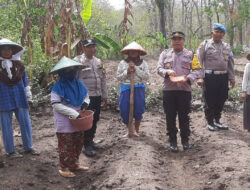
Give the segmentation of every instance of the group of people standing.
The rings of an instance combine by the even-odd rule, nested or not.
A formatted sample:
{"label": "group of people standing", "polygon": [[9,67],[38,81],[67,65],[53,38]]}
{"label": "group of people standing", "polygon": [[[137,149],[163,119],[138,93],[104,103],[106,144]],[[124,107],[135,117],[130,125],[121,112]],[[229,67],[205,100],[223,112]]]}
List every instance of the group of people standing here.
{"label": "group of people standing", "polygon": [[[189,144],[190,126],[191,86],[197,79],[197,84],[203,87],[203,92],[205,103],[205,114],[208,131],[225,130],[229,127],[221,123],[221,113],[225,102],[228,96],[229,84],[234,87],[235,83],[233,55],[229,45],[222,41],[227,29],[219,23],[215,23],[211,34],[212,38],[201,43],[196,54],[185,48],[185,34],[181,31],[176,31],[171,34],[171,40],[172,48],[164,50],[160,55],[157,67],[157,73],[164,79],[163,86],[163,106],[166,116],[166,126],[170,144],[169,148],[173,152],[178,152],[176,117],[178,116],[181,141],[184,150],[191,149],[193,145]],[[105,68],[101,60],[95,57],[98,49],[94,38],[81,41],[83,54],[71,59],[63,57],[52,70],[50,74],[59,74],[59,79],[51,89],[51,103],[54,111],[55,127],[58,144],[60,167],[59,173],[65,177],[75,177],[74,171],[86,171],[88,167],[79,165],[79,157],[82,151],[87,157],[94,157],[101,148],[94,140],[100,115],[101,105],[106,103],[108,97]],[[37,155],[40,153],[32,145],[32,131],[28,108],[28,100],[32,98],[24,66],[19,60],[24,49],[19,45],[3,38],[0,42],[0,125],[2,130],[4,146],[8,156],[17,157],[23,156],[14,150],[12,126],[12,115],[14,111],[20,124],[24,149],[26,153]],[[120,83],[120,89],[119,104],[122,121],[128,128],[128,137],[134,137],[139,136],[139,130],[145,107],[145,94],[146,82],[149,78],[149,69],[147,63],[140,57],[148,54],[137,42],[132,42],[121,50],[121,53],[127,55],[126,59],[121,61],[117,70],[117,78]],[[85,132],[75,129],[70,120],[82,118],[79,111],[85,109],[94,111],[92,128]],[[250,125],[250,109],[248,75],[246,74],[243,81],[243,96],[246,101],[244,109],[245,116],[244,125]],[[134,125],[129,128],[131,92],[134,89],[133,110]],[[245,74],[249,70],[247,64]],[[133,86],[131,86],[132,81],[131,76],[133,76]]]}

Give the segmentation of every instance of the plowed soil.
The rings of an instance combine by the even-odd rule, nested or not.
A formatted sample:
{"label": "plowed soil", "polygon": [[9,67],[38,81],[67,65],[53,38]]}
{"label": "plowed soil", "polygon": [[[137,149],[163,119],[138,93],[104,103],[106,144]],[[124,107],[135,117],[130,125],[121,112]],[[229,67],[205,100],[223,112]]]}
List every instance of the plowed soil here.
{"label": "plowed soil", "polygon": [[[7,190],[105,190],[109,189],[122,190],[245,190],[250,189],[250,135],[243,130],[242,123],[242,111],[231,111],[223,112],[222,121],[231,128],[227,131],[210,132],[205,128],[206,124],[203,111],[199,109],[193,108],[191,115],[191,134],[190,141],[193,146],[193,150],[183,151],[180,142],[180,138],[178,138],[180,153],[171,153],[168,148],[168,138],[166,135],[166,126],[165,117],[161,105],[154,111],[148,109],[144,116],[140,130],[140,137],[136,138],[123,138],[126,129],[121,120],[118,112],[110,109],[102,111],[95,140],[97,141],[102,148],[95,158],[87,158],[82,154],[80,158],[80,163],[90,167],[89,171],[85,172],[79,172],[75,178],[67,179],[60,176],[58,172],[59,166],[57,148],[57,141],[54,130],[52,110],[49,103],[40,107],[36,110],[31,110],[31,114],[33,129],[34,146],[41,151],[41,156],[36,156],[26,155],[22,158],[11,159],[4,156],[5,167],[0,169],[0,190]],[[161,87],[162,80],[156,73],[157,60],[148,60],[151,76],[147,87],[156,92]],[[111,61],[106,63],[108,81],[108,85],[119,84],[115,78],[118,61]],[[15,139],[16,149],[22,153],[22,143],[21,138],[17,133]],[[242,74],[238,73],[237,80],[237,86],[240,87],[242,78]],[[19,127],[14,119],[15,132],[19,132]],[[239,59],[238,63],[246,62],[246,59]]]}

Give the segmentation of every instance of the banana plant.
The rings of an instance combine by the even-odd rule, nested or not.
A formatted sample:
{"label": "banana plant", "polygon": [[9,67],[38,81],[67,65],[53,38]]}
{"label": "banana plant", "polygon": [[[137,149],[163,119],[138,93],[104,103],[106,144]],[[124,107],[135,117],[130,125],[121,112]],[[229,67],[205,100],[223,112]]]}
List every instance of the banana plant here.
{"label": "banana plant", "polygon": [[121,48],[121,47],[118,43],[108,36],[104,34],[96,33],[94,36],[97,41],[97,44],[106,49],[108,49],[113,48],[116,52],[120,52]]}

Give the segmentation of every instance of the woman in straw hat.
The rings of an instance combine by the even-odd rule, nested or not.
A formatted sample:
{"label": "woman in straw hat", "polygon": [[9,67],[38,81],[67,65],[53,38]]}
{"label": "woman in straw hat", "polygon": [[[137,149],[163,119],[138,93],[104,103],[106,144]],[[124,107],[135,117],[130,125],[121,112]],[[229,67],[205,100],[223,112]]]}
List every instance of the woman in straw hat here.
{"label": "woman in straw hat", "polygon": [[88,169],[88,167],[80,166],[79,163],[79,157],[81,153],[83,147],[84,139],[84,132],[77,130],[71,123],[69,118],[77,119],[75,118],[82,118],[78,112],[83,104],[88,92],[86,87],[80,80],[76,78],[77,74],[77,69],[83,65],[64,56],[53,69],[50,73],[54,74],[55,73],[59,74],[60,80],[55,83],[51,89],[51,102],[54,110],[55,126],[56,133],[58,141],[58,148],[60,164],[61,169],[59,171],[60,175],[64,177],[75,177],[74,171],[84,171]]}
{"label": "woman in straw hat", "polygon": [[[142,115],[145,111],[145,83],[149,78],[149,71],[147,63],[139,57],[146,55],[146,51],[136,42],[132,42],[121,50],[121,54],[129,55],[126,59],[121,61],[118,67],[117,73],[117,77],[120,82],[120,95],[119,100],[120,114],[122,118],[123,123],[127,125],[128,129],[128,133],[127,136],[130,137],[135,136],[139,136],[139,129],[142,118]],[[131,111],[130,106],[131,104],[130,100],[130,96],[134,96],[133,103],[134,107],[133,112],[132,119],[135,119],[134,125],[135,129],[129,127],[129,120],[132,120],[129,117]],[[134,94],[130,95],[131,88],[134,88]],[[132,83],[131,79],[131,75],[134,77]]]}
{"label": "woman in straw hat", "polygon": [[0,42],[0,127],[2,130],[3,142],[7,156],[14,158],[21,157],[23,156],[15,150],[14,144],[12,124],[12,116],[14,112],[20,125],[22,137],[23,145],[25,153],[29,153],[34,155],[38,155],[40,153],[32,147],[32,128],[29,114],[28,105],[28,101],[32,101],[32,96],[28,82],[27,74],[24,66],[20,60],[21,55],[23,54],[24,50],[22,46],[7,39],[1,39]]}
{"label": "woman in straw hat", "polygon": [[[244,129],[246,129],[250,134],[250,62],[248,63],[246,64],[243,77],[242,88],[243,93],[242,96],[244,101],[243,118],[243,125]],[[250,61],[250,51],[247,55],[247,59]]]}

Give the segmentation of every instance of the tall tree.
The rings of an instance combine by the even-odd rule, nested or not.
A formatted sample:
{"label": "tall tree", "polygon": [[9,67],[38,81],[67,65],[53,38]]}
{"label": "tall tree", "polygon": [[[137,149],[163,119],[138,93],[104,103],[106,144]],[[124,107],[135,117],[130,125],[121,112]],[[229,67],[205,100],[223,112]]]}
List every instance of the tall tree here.
{"label": "tall tree", "polygon": [[160,13],[160,30],[165,38],[166,38],[166,19],[165,10],[166,4],[166,0],[155,0],[155,1]]}

